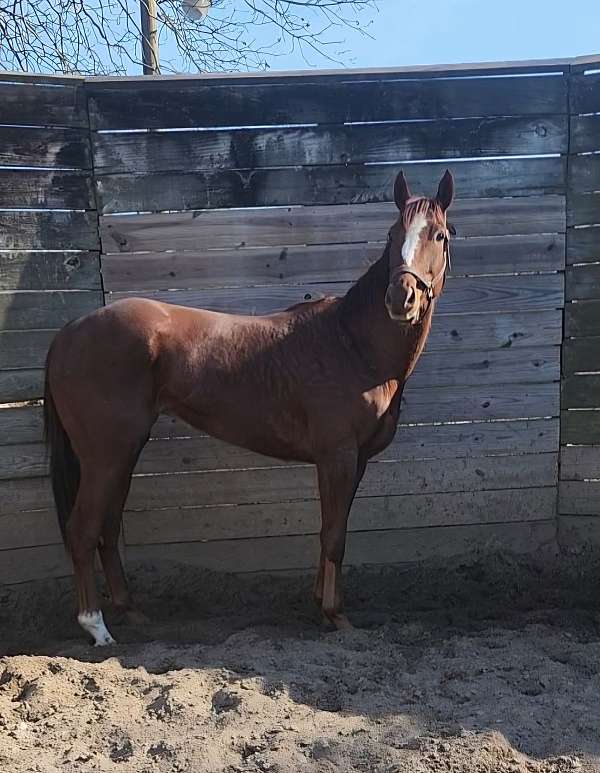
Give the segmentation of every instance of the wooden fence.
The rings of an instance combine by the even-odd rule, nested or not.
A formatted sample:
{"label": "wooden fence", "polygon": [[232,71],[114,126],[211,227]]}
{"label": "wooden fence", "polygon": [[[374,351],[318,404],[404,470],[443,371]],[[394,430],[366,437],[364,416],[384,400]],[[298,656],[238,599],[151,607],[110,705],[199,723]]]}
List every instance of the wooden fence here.
{"label": "wooden fence", "polygon": [[[577,227],[598,222],[599,156],[580,155],[596,148],[600,113],[600,76],[582,74],[590,64],[571,60],[457,68],[246,76],[91,79],[2,76],[0,86],[0,476],[0,583],[65,574],[68,570],[53,514],[41,435],[41,406],[23,403],[41,397],[44,355],[54,330],[89,309],[125,296],[143,296],[212,309],[261,313],[329,293],[341,294],[380,252],[395,209],[390,202],[394,175],[403,167],[414,190],[432,193],[446,165],[455,173],[458,196],[452,219],[457,227],[452,272],[438,310],[427,349],[407,387],[396,441],[369,467],[352,512],[348,563],[394,563],[494,549],[529,551],[556,544],[565,260],[567,254],[566,339],[563,354],[562,443],[588,443],[588,448],[563,448],[560,498],[564,538],[573,547],[589,535],[599,461],[598,441],[598,376],[579,373],[599,370],[599,229]],[[315,474],[310,466],[280,463],[222,444],[166,417],[159,420],[138,465],[125,511],[124,542],[127,559],[175,559],[227,571],[297,570],[312,567],[317,557],[319,521]]]}

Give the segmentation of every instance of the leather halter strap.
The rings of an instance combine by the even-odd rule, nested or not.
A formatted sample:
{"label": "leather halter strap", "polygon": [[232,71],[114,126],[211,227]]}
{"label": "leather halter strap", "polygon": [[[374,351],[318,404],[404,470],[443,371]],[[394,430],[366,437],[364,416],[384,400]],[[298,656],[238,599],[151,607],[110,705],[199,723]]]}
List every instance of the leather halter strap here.
{"label": "leather halter strap", "polygon": [[[390,275],[390,280],[394,280],[399,276],[403,274],[411,274],[419,283],[425,287],[427,297],[430,302],[435,296],[436,285],[445,275],[450,266],[450,260],[449,239],[447,235],[444,240],[444,263],[440,272],[429,282],[416,271],[405,264],[402,264],[393,269]],[[391,245],[391,234],[388,234],[388,241]]]}

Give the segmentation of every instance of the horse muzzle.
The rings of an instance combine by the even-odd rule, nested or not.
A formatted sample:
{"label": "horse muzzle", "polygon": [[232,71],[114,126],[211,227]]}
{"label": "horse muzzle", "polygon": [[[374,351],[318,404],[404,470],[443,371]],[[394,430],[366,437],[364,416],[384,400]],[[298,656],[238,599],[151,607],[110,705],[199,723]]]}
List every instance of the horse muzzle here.
{"label": "horse muzzle", "polygon": [[385,304],[389,316],[393,321],[403,325],[414,325],[418,324],[420,318],[421,296],[421,292],[417,287],[415,282],[410,280],[413,278],[404,274],[401,281],[390,284],[387,289],[385,297]]}

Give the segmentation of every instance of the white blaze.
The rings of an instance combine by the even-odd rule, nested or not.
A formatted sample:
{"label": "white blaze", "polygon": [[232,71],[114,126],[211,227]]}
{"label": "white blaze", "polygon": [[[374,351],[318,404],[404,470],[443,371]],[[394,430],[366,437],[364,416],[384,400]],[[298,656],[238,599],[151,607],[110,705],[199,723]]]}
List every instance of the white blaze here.
{"label": "white blaze", "polygon": [[412,264],[421,233],[427,225],[427,218],[423,213],[417,213],[412,221],[406,233],[405,239],[402,248],[402,256],[405,263],[408,267]]}
{"label": "white blaze", "polygon": [[78,623],[93,637],[95,646],[104,646],[114,644],[115,641],[110,634],[105,625],[102,612],[98,609],[97,611],[85,612],[78,614]]}

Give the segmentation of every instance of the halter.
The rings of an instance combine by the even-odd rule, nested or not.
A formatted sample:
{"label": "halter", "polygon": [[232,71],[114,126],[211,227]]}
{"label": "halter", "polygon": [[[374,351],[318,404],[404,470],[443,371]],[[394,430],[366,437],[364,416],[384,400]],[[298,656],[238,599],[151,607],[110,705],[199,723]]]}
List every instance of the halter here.
{"label": "halter", "polygon": [[[440,279],[445,276],[447,270],[451,268],[449,241],[447,234],[444,239],[444,264],[440,272],[429,282],[421,276],[418,272],[404,264],[397,267],[391,271],[390,280],[394,280],[399,276],[403,274],[408,274],[413,276],[419,283],[425,287],[426,296],[429,301],[433,300],[435,287]],[[392,238],[391,233],[388,233],[388,244],[391,244]]]}

